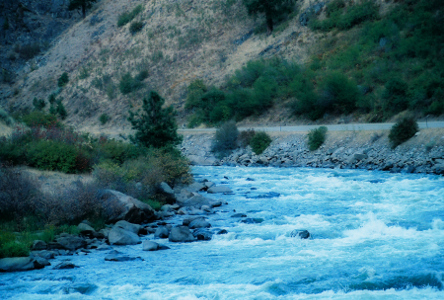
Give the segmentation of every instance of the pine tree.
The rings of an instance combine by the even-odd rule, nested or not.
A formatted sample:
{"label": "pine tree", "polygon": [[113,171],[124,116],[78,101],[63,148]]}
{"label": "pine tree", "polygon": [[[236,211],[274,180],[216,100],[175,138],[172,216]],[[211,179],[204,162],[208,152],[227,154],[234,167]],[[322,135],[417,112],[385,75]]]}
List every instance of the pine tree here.
{"label": "pine tree", "polygon": [[242,0],[247,9],[249,14],[254,15],[261,14],[265,14],[268,35],[273,31],[274,20],[278,17],[286,13],[289,13],[295,4],[296,0]]}
{"label": "pine tree", "polygon": [[82,9],[83,18],[87,17],[86,16],[86,10],[92,7],[92,4],[98,0],[70,0],[68,7],[68,10],[73,10]]}
{"label": "pine tree", "polygon": [[133,143],[142,145],[148,147],[161,148],[170,145],[177,145],[182,141],[182,137],[177,134],[177,125],[174,118],[176,113],[173,107],[162,108],[164,100],[157,92],[151,91],[148,97],[143,98],[142,113],[129,111],[129,117],[128,119],[132,126],[136,131],[135,135],[130,137],[130,138]]}

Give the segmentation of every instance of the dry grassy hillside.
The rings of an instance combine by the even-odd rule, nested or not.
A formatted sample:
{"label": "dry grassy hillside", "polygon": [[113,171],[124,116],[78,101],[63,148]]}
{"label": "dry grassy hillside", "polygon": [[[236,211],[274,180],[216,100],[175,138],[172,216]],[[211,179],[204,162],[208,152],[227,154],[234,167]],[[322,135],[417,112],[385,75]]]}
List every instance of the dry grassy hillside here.
{"label": "dry grassy hillside", "polygon": [[[32,106],[33,97],[45,99],[52,93],[59,94],[68,112],[67,123],[74,125],[81,129],[99,130],[104,127],[118,131],[128,129],[127,112],[131,105],[136,106],[149,89],[155,89],[165,98],[167,104],[173,104],[179,112],[183,112],[188,83],[200,77],[209,85],[222,83],[225,77],[252,59],[277,55],[303,62],[309,55],[310,47],[317,39],[308,28],[300,26],[296,17],[283,25],[277,27],[273,35],[268,36],[264,33],[253,33],[254,29],[259,27],[265,21],[259,18],[255,20],[249,16],[240,1],[192,0],[179,1],[175,0],[140,1],[134,0],[103,0],[96,5],[86,18],[70,28],[56,40],[47,53],[39,59],[40,63],[37,68],[22,76],[15,86],[16,95],[7,104],[15,110]],[[145,87],[123,96],[119,89],[119,81],[125,73],[130,72],[134,76],[146,69],[150,75],[143,82]],[[144,10],[133,19],[144,23],[141,32],[130,34],[129,25],[117,27],[118,18],[121,13],[131,10],[141,4]],[[67,72],[71,80],[63,89],[58,88],[57,81],[63,72]],[[104,112],[112,118],[103,127],[98,120],[98,117]],[[184,113],[179,113],[179,125],[186,123]],[[304,9],[311,1],[301,1],[299,9]],[[230,6],[225,3],[235,2]]]}

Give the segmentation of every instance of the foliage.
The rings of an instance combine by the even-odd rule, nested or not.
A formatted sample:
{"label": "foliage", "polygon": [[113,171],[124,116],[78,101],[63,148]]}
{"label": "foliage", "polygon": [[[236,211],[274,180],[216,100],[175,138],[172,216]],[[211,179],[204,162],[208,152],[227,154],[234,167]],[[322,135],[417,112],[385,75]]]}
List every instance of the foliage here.
{"label": "foliage", "polygon": [[147,147],[161,148],[170,145],[177,145],[182,141],[182,137],[177,134],[177,125],[174,118],[176,113],[173,107],[162,108],[165,101],[157,92],[151,91],[148,97],[143,98],[142,112],[139,111],[135,112],[129,111],[129,120],[132,126],[132,129],[136,130],[135,136],[131,136],[131,140],[133,143]]}
{"label": "foliage", "polygon": [[84,67],[83,67],[80,69],[79,78],[80,79],[82,80],[88,78],[90,74],[89,75],[89,71],[88,68]]}
{"label": "foliage", "polygon": [[228,153],[228,152],[237,148],[237,141],[239,133],[235,121],[229,121],[224,123],[217,128],[215,136],[213,140],[212,147],[212,151],[216,153],[218,156],[222,156]]}
{"label": "foliage", "polygon": [[327,127],[323,126],[320,127],[312,130],[308,133],[308,140],[309,150],[312,151],[316,150],[325,142],[327,131]]}
{"label": "foliage", "polygon": [[238,142],[239,146],[243,148],[244,148],[251,144],[250,143],[252,139],[255,135],[257,133],[253,130],[255,129],[247,129],[249,130],[240,131],[238,137]]}
{"label": "foliage", "polygon": [[396,148],[399,145],[403,143],[413,137],[419,129],[418,125],[416,121],[413,117],[404,117],[395,124],[391,129],[389,134],[389,138],[392,148]]}
{"label": "foliage", "polygon": [[18,44],[14,47],[15,52],[17,52],[20,56],[22,58],[26,60],[32,59],[34,57],[40,53],[41,49],[40,44],[37,42],[33,43],[27,44],[22,45]]}
{"label": "foliage", "polygon": [[55,115],[52,114],[48,114],[40,111],[34,111],[24,116],[23,115],[22,120],[27,126],[32,127],[46,127],[44,128],[53,127],[60,127],[61,125],[58,121]]}
{"label": "foliage", "polygon": [[394,77],[386,83],[384,91],[382,95],[383,105],[383,111],[388,112],[392,114],[401,112],[401,111],[405,110],[409,107],[408,94],[408,87],[406,83],[400,78]]}
{"label": "foliage", "polygon": [[12,125],[14,122],[13,118],[9,116],[9,115],[0,105],[0,121],[7,125],[8,126]]}
{"label": "foliage", "polygon": [[59,77],[58,82],[58,86],[60,87],[64,87],[69,81],[69,76],[67,72],[65,72]]}
{"label": "foliage", "polygon": [[141,82],[147,78],[149,77],[149,72],[146,70],[142,70],[136,75],[135,79]]}
{"label": "foliage", "polygon": [[131,23],[129,29],[130,33],[133,35],[140,31],[143,27],[143,22],[137,21],[135,21]]}
{"label": "foliage", "polygon": [[117,26],[120,27],[121,27],[132,21],[135,17],[143,11],[143,6],[141,5],[137,5],[133,10],[129,12],[125,12],[119,15],[118,20]]}
{"label": "foliage", "polygon": [[35,110],[40,111],[46,106],[46,101],[45,103],[44,99],[37,99],[36,96],[33,100],[33,105],[35,109]]}
{"label": "foliage", "polygon": [[104,113],[100,115],[99,120],[101,124],[101,125],[105,125],[109,120],[110,119],[109,115],[108,115],[105,113]]}
{"label": "foliage", "polygon": [[317,106],[321,108],[325,111],[330,111],[332,110],[341,113],[350,113],[355,110],[357,101],[358,102],[360,93],[357,87],[356,83],[352,82],[344,75],[340,73],[336,72],[327,75],[325,79],[322,82],[320,90],[321,95],[318,99]]}
{"label": "foliage", "polygon": [[97,1],[98,0],[70,0],[68,7],[68,10],[74,10],[81,9],[82,11],[83,18],[85,18],[86,14],[86,10],[91,8],[93,3]]}
{"label": "foliage", "polygon": [[263,132],[257,132],[253,137],[250,142],[250,146],[251,146],[253,151],[258,155],[262,154],[265,150],[271,143],[272,141],[270,137],[267,133]]}
{"label": "foliage", "polygon": [[142,83],[137,79],[132,77],[132,75],[128,72],[123,75],[119,83],[119,88],[122,94],[128,94],[141,88],[142,87]]}
{"label": "foliage", "polygon": [[265,16],[268,31],[270,34],[273,30],[274,24],[276,19],[282,16],[282,15],[290,13],[293,8],[294,8],[295,2],[294,0],[270,0],[266,1],[260,0],[242,0],[247,9],[249,14],[253,15],[264,14]]}
{"label": "foliage", "polygon": [[56,112],[60,117],[62,120],[66,119],[67,115],[67,112],[61,100],[60,99],[57,103]]}

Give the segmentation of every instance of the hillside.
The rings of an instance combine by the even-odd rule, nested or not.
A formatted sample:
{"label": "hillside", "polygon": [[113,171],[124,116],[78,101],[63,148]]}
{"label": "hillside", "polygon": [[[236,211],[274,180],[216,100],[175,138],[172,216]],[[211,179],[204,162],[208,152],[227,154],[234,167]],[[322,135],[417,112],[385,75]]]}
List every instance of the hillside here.
{"label": "hillside", "polygon": [[[389,48],[403,32],[401,28],[394,28],[393,37],[377,37],[374,43],[382,45],[377,54],[385,61],[378,63],[373,48],[360,45],[359,35],[364,26],[359,24],[345,29],[336,29],[334,24],[327,28],[324,21],[334,20],[326,5],[311,1],[298,1],[292,13],[276,26],[272,34],[268,35],[264,29],[265,19],[250,17],[241,1],[192,0],[186,1],[162,0],[153,1],[103,0],[93,6],[86,17],[65,30],[51,45],[45,53],[26,62],[30,67],[19,70],[15,82],[11,84],[2,84],[2,89],[12,91],[9,97],[0,104],[11,113],[32,108],[33,98],[46,99],[52,94],[62,101],[68,112],[66,122],[79,128],[93,131],[104,130],[121,132],[129,129],[130,125],[126,120],[128,109],[139,105],[143,96],[151,89],[157,90],[165,99],[167,104],[172,104],[179,112],[178,121],[180,126],[184,126],[189,122],[190,112],[185,110],[188,85],[199,78],[208,86],[224,87],[229,77],[250,61],[275,57],[291,61],[314,71],[314,75],[307,74],[318,96],[322,94],[321,86],[329,71],[339,71],[361,86],[368,84],[369,96],[362,97],[361,106],[348,110],[336,110],[340,120],[352,120],[379,121],[390,116],[378,117],[378,111],[384,111],[384,105],[373,105],[382,99],[387,77],[380,79],[378,83],[364,73],[368,71],[388,72],[391,67],[384,62],[392,60]],[[288,93],[285,97],[278,97],[267,111],[249,118],[243,122],[313,122],[301,111],[301,117],[295,116],[293,107],[287,105],[299,99],[301,95]],[[410,6],[409,1],[373,1],[377,8],[375,20],[381,20],[398,5]],[[309,26],[302,26],[303,20],[301,16],[308,8],[317,9]],[[431,89],[444,88],[443,74],[437,74]],[[117,25],[124,12],[127,16],[134,12],[134,20],[122,26]],[[431,91],[425,91],[427,100],[418,106],[431,105],[440,94],[427,95]],[[424,67],[422,60],[416,59],[393,69],[411,68],[412,63]],[[58,86],[58,80],[65,71],[69,76],[69,82],[62,88]],[[348,4],[338,10],[345,15],[351,11],[354,5]],[[111,119],[102,126],[98,117],[105,114]],[[122,93],[121,83],[126,80],[129,91]],[[443,12],[438,10],[434,16],[437,22],[442,18]],[[405,80],[411,80],[412,74],[404,72]],[[130,27],[136,22],[141,22],[132,32]],[[358,58],[360,51],[367,54],[364,58]],[[324,122],[330,120],[332,116],[324,115]],[[436,73],[429,63],[426,67],[431,69],[430,73]],[[439,64],[444,53],[438,53]],[[421,117],[425,110],[415,112]],[[355,64],[356,68],[349,68],[350,64]]]}

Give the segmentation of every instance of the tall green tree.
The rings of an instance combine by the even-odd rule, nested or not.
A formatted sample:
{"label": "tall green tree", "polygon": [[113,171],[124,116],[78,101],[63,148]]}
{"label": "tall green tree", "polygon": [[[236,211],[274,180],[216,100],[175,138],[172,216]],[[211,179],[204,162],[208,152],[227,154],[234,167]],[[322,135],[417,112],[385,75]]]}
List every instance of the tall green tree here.
{"label": "tall green tree", "polygon": [[136,131],[135,135],[130,137],[130,138],[133,143],[142,145],[148,147],[161,148],[170,145],[177,145],[182,141],[182,137],[177,134],[177,125],[174,118],[176,113],[173,107],[162,108],[165,101],[157,92],[151,91],[148,97],[143,98],[142,111],[133,112],[129,110],[129,115],[128,119],[132,126]]}
{"label": "tall green tree", "polygon": [[252,15],[265,14],[268,35],[273,31],[274,21],[277,18],[285,14],[290,12],[294,7],[296,0],[242,0],[247,9],[249,14]]}
{"label": "tall green tree", "polygon": [[83,18],[87,17],[86,16],[86,10],[90,8],[91,8],[93,3],[97,2],[97,0],[70,0],[68,7],[68,10],[75,10],[80,9],[82,10]]}

